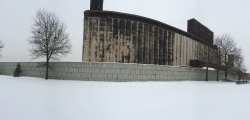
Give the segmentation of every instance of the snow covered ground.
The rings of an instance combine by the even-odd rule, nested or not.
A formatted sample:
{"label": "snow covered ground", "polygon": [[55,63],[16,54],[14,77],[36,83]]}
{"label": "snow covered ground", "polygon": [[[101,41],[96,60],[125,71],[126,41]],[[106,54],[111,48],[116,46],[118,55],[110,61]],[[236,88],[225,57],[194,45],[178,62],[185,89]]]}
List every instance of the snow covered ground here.
{"label": "snow covered ground", "polygon": [[16,78],[9,76],[0,76],[0,120],[250,120],[250,84],[242,85],[237,85],[234,83],[210,82],[195,82],[191,81],[179,82],[127,82],[123,83],[105,82],[92,82],[74,81],[52,80],[46,80],[39,78],[24,77]]}

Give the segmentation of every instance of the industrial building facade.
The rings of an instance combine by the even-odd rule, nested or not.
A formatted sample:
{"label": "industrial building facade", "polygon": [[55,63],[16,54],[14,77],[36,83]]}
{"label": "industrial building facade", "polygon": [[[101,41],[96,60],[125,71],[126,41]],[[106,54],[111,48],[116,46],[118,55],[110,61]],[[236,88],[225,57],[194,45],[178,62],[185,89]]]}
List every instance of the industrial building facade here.
{"label": "industrial building facade", "polygon": [[116,12],[110,11],[103,11],[102,8],[103,0],[91,0],[91,10],[84,11],[84,27],[83,54],[82,61],[103,62],[112,62],[133,63],[150,64],[182,66],[190,66],[190,60],[199,60],[199,55],[196,53],[201,49],[205,49],[206,47],[212,50],[216,50],[216,48],[213,44],[213,32],[200,23],[194,19],[190,19],[188,22],[188,32],[183,31],[179,29],[155,20],[148,18],[135,15]]}

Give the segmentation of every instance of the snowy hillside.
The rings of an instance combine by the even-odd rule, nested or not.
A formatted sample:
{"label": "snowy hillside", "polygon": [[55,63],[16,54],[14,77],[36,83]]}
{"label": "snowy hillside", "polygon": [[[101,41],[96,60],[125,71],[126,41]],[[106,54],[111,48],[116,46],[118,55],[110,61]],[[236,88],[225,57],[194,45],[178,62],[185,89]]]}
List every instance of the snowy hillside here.
{"label": "snowy hillside", "polygon": [[60,80],[46,80],[39,78],[24,77],[16,78],[9,76],[0,76],[0,120],[250,120],[250,84],[242,85],[237,85],[234,83],[210,82],[194,82],[190,81],[182,82],[127,82],[123,83],[103,82],[64,81]]}

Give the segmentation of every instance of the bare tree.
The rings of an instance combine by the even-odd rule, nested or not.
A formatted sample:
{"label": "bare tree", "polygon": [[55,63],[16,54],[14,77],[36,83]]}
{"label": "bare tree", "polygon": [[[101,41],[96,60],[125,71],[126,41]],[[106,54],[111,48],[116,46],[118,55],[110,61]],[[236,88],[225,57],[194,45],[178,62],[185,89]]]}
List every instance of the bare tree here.
{"label": "bare tree", "polygon": [[[4,45],[1,41],[0,39],[0,52],[1,52],[4,46]],[[0,55],[1,57],[1,53]]]}
{"label": "bare tree", "polygon": [[246,67],[244,63],[244,57],[242,55],[242,50],[241,49],[237,49],[235,54],[234,57],[234,72],[236,72],[238,77],[238,80],[242,79],[242,78],[247,70],[246,71]]}
{"label": "bare tree", "polygon": [[234,55],[237,51],[236,43],[235,42],[233,38],[230,34],[222,34],[222,35],[215,38],[215,43],[220,50],[220,55],[221,59],[220,60],[221,64],[222,64],[226,67],[224,68],[225,74],[225,79],[227,79],[228,69],[229,71],[228,56],[230,55]]}
{"label": "bare tree", "polygon": [[61,56],[63,56],[67,54],[71,51],[71,46],[69,36],[67,32],[66,34],[66,27],[64,23],[60,22],[59,18],[53,13],[48,12],[44,9],[41,9],[37,11],[33,26],[32,27],[32,32],[31,30],[32,35],[30,39],[28,40],[32,47],[31,52],[31,54],[35,57],[33,58],[46,57],[46,74],[45,79],[48,79],[48,74],[49,63],[50,59],[54,59],[56,60]]}
{"label": "bare tree", "polygon": [[196,55],[199,58],[197,59],[203,63],[202,66],[205,67],[206,67],[206,76],[205,80],[208,81],[208,70],[209,72],[208,68],[213,66],[213,64],[216,64],[216,58],[217,50],[213,49],[208,46],[204,46],[206,45],[202,46],[197,46]]}

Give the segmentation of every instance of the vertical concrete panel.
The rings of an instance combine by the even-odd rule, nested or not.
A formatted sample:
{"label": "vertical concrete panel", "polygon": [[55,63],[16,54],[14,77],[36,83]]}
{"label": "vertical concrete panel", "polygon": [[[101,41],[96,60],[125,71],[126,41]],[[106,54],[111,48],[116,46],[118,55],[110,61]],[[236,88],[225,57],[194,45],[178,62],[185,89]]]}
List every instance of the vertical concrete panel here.
{"label": "vertical concrete panel", "polygon": [[193,41],[195,42],[194,47],[195,60],[196,59],[198,59],[197,50],[197,41]]}
{"label": "vertical concrete panel", "polygon": [[186,42],[187,42],[184,36],[182,36],[183,46],[183,52],[182,50],[183,54],[183,65],[181,66],[186,66],[186,57],[187,53],[186,55],[187,51]]}
{"label": "vertical concrete panel", "polygon": [[137,27],[137,23],[134,21],[132,21],[131,24],[132,28],[131,29],[132,34],[131,32],[131,37],[132,39],[130,45],[131,43],[130,57],[131,57],[130,60],[131,63],[136,63],[136,56],[137,52],[136,45],[136,41]]}
{"label": "vertical concrete panel", "polygon": [[183,57],[183,61],[181,62],[183,62],[182,66],[185,66],[186,62],[185,64],[186,58],[186,42],[185,37],[181,35],[181,36],[183,43],[183,47],[182,51],[183,55],[182,53]]}
{"label": "vertical concrete panel", "polygon": [[[181,52],[182,51],[182,43],[181,43],[182,41],[181,41],[181,36],[179,34],[174,35],[177,37],[174,38],[176,39],[176,43],[178,44],[176,46],[177,47],[177,56],[175,58],[177,62],[177,65],[181,66],[182,65],[182,56],[181,55],[183,54]],[[177,58],[176,58],[177,57]]]}
{"label": "vertical concrete panel", "polygon": [[125,34],[126,32],[125,37],[125,47],[126,49],[124,53],[124,62],[126,63],[130,63],[130,51],[132,46],[131,43],[131,22],[130,21],[126,21],[126,29]]}
{"label": "vertical concrete panel", "polygon": [[199,53],[198,55],[199,51],[201,51],[201,46],[199,42],[197,42],[197,54],[198,60],[200,60],[200,56]]}
{"label": "vertical concrete panel", "polygon": [[163,33],[163,29],[161,28],[159,28],[159,35],[158,33],[159,37],[159,55],[158,64],[161,65],[163,64],[163,36],[162,38]]}
{"label": "vertical concrete panel", "polygon": [[93,31],[92,33],[93,29],[93,20],[92,22],[93,19],[92,18],[88,18],[89,34],[88,32],[89,39],[89,43],[88,47],[86,47],[85,51],[88,52],[88,56],[86,57],[86,61],[91,61],[92,60],[93,52],[92,53],[93,49],[92,47],[93,47],[92,43],[94,42],[92,42],[93,40],[92,41],[93,35]]}
{"label": "vertical concrete panel", "polygon": [[125,20],[121,19],[120,20],[120,26],[119,27],[120,35],[119,39],[120,43],[120,49],[119,58],[119,62],[125,63],[124,62],[124,52],[126,51],[125,42],[124,36],[125,34],[125,30],[126,32],[125,27]]}
{"label": "vertical concrete panel", "polygon": [[91,48],[90,53],[91,51],[90,56],[90,61],[96,61],[97,56],[98,58],[97,54],[99,49],[98,50],[99,46],[98,48],[99,44],[98,41],[98,18],[92,18],[92,25],[91,40]]}
{"label": "vertical concrete panel", "polygon": [[119,48],[119,44],[118,37],[119,33],[118,32],[118,26],[119,22],[118,24],[118,19],[113,19],[113,38],[114,42],[113,40],[114,46],[113,44],[114,49],[114,53],[113,51],[114,56],[114,60],[112,61],[117,62],[118,62],[118,57],[119,51],[118,53]]}
{"label": "vertical concrete panel", "polygon": [[[173,43],[173,65],[176,66],[177,64],[178,59],[176,58],[178,58],[177,56],[178,54],[177,53],[178,49],[177,51],[178,46],[178,42],[177,44],[178,40],[174,40],[176,41]],[[177,34],[175,39],[178,39],[179,37],[179,35]],[[175,32],[174,34],[176,34]]]}
{"label": "vertical concrete panel", "polygon": [[198,41],[197,43],[197,47],[196,45],[197,49],[196,51],[197,57],[197,59],[200,60],[200,58],[199,54],[198,54],[200,50],[200,45]]}
{"label": "vertical concrete panel", "polygon": [[168,64],[166,63],[167,59],[167,32],[166,31],[168,30],[164,29],[163,30],[163,65],[164,65]]}
{"label": "vertical concrete panel", "polygon": [[177,50],[179,50],[178,55],[179,53],[179,58],[178,62],[179,60],[179,65],[182,66],[183,64],[183,42],[182,37],[179,33],[178,35],[179,37],[178,42],[179,40],[179,47],[181,47]]}
{"label": "vertical concrete panel", "polygon": [[98,60],[100,62],[104,62],[104,59],[106,62],[107,57],[104,56],[104,52],[106,47],[107,47],[107,42],[105,38],[105,32],[107,27],[106,26],[106,19],[104,18],[100,18],[99,23],[99,47],[98,45],[99,49],[99,53]]}
{"label": "vertical concrete panel", "polygon": [[151,45],[150,40],[150,31],[149,33],[150,29],[149,27],[152,25],[148,24],[147,31],[148,32],[147,35],[147,64],[150,64],[150,51],[151,53],[150,48]]}
{"label": "vertical concrete panel", "polygon": [[182,65],[180,66],[185,66],[185,58],[186,50],[185,52],[186,48],[185,43],[186,42],[183,36],[181,35],[180,34],[182,44],[182,48],[181,52],[182,58]]}
{"label": "vertical concrete panel", "polygon": [[137,63],[142,63],[142,36],[143,34],[142,31],[143,33],[142,28],[142,23],[139,22],[138,25],[138,47],[137,60],[138,58]]}
{"label": "vertical concrete panel", "polygon": [[102,48],[99,48],[103,45],[102,44],[100,40],[100,19],[102,18],[97,17],[99,18],[95,18],[97,19],[96,24],[97,26],[95,32],[96,39],[94,40],[96,40],[95,47],[95,57],[94,58],[96,62],[100,62],[101,58],[100,60],[100,49]]}
{"label": "vertical concrete panel", "polygon": [[162,36],[161,34],[162,42],[162,65],[165,65],[165,47],[166,49],[165,44],[164,33],[165,29],[163,27],[162,32]]}
{"label": "vertical concrete panel", "polygon": [[183,49],[183,43],[182,38],[183,37],[179,36],[180,48],[180,52],[179,50],[180,54],[180,59],[179,57],[180,61],[180,66],[184,65],[183,64],[183,51],[182,53]]}
{"label": "vertical concrete panel", "polygon": [[168,65],[170,65],[171,61],[170,63],[171,59],[171,53],[172,55],[171,50],[171,33],[169,29],[168,31],[168,38],[167,36],[168,42]]}
{"label": "vertical concrete panel", "polygon": [[193,52],[192,48],[193,46],[192,45],[193,43],[191,39],[189,38],[188,37],[189,45],[189,49],[190,53],[189,53],[188,66],[190,66],[190,60],[193,59]]}
{"label": "vertical concrete panel", "polygon": [[176,66],[178,62],[178,58],[177,60],[178,56],[178,49],[176,48],[180,48],[178,46],[178,38],[179,38],[178,34],[174,33],[176,34],[175,40],[176,38],[175,43],[174,42],[172,47],[173,49],[173,65]]}
{"label": "vertical concrete panel", "polygon": [[167,49],[166,58],[166,65],[170,64],[168,63],[169,59],[169,47],[168,49],[169,45],[169,30],[166,30],[166,51]]}
{"label": "vertical concrete panel", "polygon": [[145,41],[144,44],[145,48],[144,51],[145,55],[143,56],[145,56],[144,61],[145,64],[149,64],[149,43],[150,45],[149,40],[149,26],[150,25],[146,24],[144,26],[144,37]]}
{"label": "vertical concrete panel", "polygon": [[93,37],[93,32],[90,31],[93,31],[93,18],[89,18],[88,21],[89,25],[89,29],[90,33],[89,34],[89,48],[91,49],[88,50],[89,54],[89,59],[88,57],[89,61],[92,61],[93,59],[93,53],[94,55],[93,50],[94,49],[92,43],[93,45],[93,39],[92,41]]}
{"label": "vertical concrete panel", "polygon": [[135,27],[137,27],[136,36],[136,54],[135,59],[136,57],[136,62],[134,63],[139,63],[139,41],[140,37],[138,36],[140,36],[139,23],[140,22],[137,22],[137,26]]}
{"label": "vertical concrete panel", "polygon": [[185,63],[186,61],[186,66],[188,66],[188,60],[190,52],[189,47],[189,42],[187,37],[185,35],[186,43],[186,50],[187,48],[186,55],[186,60]]}
{"label": "vertical concrete panel", "polygon": [[181,36],[182,46],[182,53],[181,51],[182,55],[182,66],[185,66],[185,61],[186,57],[185,59],[186,51],[186,47],[185,42],[186,42],[183,36]]}
{"label": "vertical concrete panel", "polygon": [[108,48],[108,39],[107,41],[108,37],[108,31],[107,18],[105,18],[104,25],[105,23],[104,34],[104,41],[103,54],[104,58],[103,62],[108,62],[109,60],[109,56],[107,48]]}
{"label": "vertical concrete panel", "polygon": [[89,48],[88,46],[89,49],[85,51],[88,51],[88,60],[86,61],[91,61],[92,59],[92,55],[93,55],[91,51],[92,51],[92,41],[93,33],[90,31],[93,31],[93,23],[92,18],[88,18],[89,34],[88,33],[89,37]]}
{"label": "vertical concrete panel", "polygon": [[173,55],[174,49],[173,48],[175,41],[175,36],[174,32],[171,32],[171,47],[172,45],[171,53],[172,51],[171,58],[171,62],[170,60],[171,64],[169,65],[173,65],[173,59],[174,61]]}
{"label": "vertical concrete panel", "polygon": [[180,66],[183,66],[184,64],[184,58],[185,60],[184,56],[185,52],[184,53],[185,46],[184,45],[184,41],[181,35],[180,34],[180,39],[181,43],[180,41],[181,46],[180,50],[181,58],[180,57],[181,61]]}
{"label": "vertical concrete panel", "polygon": [[83,38],[83,44],[82,57],[82,61],[89,61],[89,50],[90,50],[89,46],[90,42],[90,37],[89,39],[90,35],[89,34],[90,30],[89,29],[90,27],[88,23],[89,21],[87,17],[85,17],[84,20],[84,35],[83,33],[84,37],[83,35],[84,40]]}
{"label": "vertical concrete panel", "polygon": [[188,64],[190,67],[190,61],[192,58],[193,60],[193,40],[189,38],[190,43],[189,41],[190,44],[189,47],[190,45],[190,51],[191,51],[190,55],[190,59],[189,58]]}
{"label": "vertical concrete panel", "polygon": [[180,58],[177,58],[177,61],[180,63],[177,65],[182,66],[183,65],[182,61],[183,59],[183,55],[182,57],[183,51],[183,46],[182,41],[183,43],[182,38],[182,36],[180,34],[176,34],[176,38],[175,36],[176,41],[178,41],[178,43],[176,43],[180,45],[177,45],[176,45],[178,52],[177,54],[179,54],[176,56]]}
{"label": "vertical concrete panel", "polygon": [[186,37],[187,43],[188,52],[186,53],[188,53],[187,56],[187,62],[186,60],[187,66],[189,66],[189,62],[191,54],[191,50],[190,47],[191,49],[190,42],[190,41],[188,37]]}
{"label": "vertical concrete panel", "polygon": [[158,27],[153,28],[155,29],[154,32],[154,64],[158,64],[158,60],[159,56],[158,51],[159,49],[158,48],[159,44],[158,39],[158,31],[159,31]]}
{"label": "vertical concrete panel", "polygon": [[129,54],[128,52],[129,56],[129,61],[127,62],[132,63],[133,63],[134,59],[134,53],[135,49],[134,51],[133,37],[133,32],[132,34],[133,30],[133,21],[130,21],[130,33],[129,40],[130,38],[129,45]]}
{"label": "vertical concrete panel", "polygon": [[106,40],[105,57],[106,57],[108,62],[114,62],[114,56],[113,58],[114,48],[114,43],[112,34],[113,34],[112,30],[113,26],[111,25],[113,25],[112,20],[112,18],[107,18],[107,24],[106,22],[107,26],[107,31]]}
{"label": "vertical concrete panel", "polygon": [[[177,45],[178,49],[178,58],[177,62],[178,60],[178,65],[181,66],[182,66],[182,58],[183,60],[182,55],[182,50],[183,48],[182,43],[181,36],[182,35],[178,34],[178,39],[175,40],[178,40],[178,47]],[[177,35],[176,36],[177,38]]]}
{"label": "vertical concrete panel", "polygon": [[111,47],[112,45],[111,49],[112,47],[111,51],[111,55],[110,56],[111,62],[115,62],[116,60],[116,56],[115,58],[116,54],[115,56],[116,50],[116,41],[114,37],[114,18],[112,18],[112,28],[111,41]]}
{"label": "vertical concrete panel", "polygon": [[193,44],[192,42],[192,48],[193,54],[192,59],[195,59],[195,42],[196,41],[192,40]]}
{"label": "vertical concrete panel", "polygon": [[149,64],[153,64],[154,62],[154,27],[151,25],[149,25]]}
{"label": "vertical concrete panel", "polygon": [[142,30],[141,35],[141,63],[145,64],[144,63],[145,53],[144,54],[145,46],[144,42],[145,44],[144,33],[145,35],[144,30],[144,25],[146,24],[142,23],[142,25],[141,32]]}
{"label": "vertical concrete panel", "polygon": [[191,45],[192,40],[191,42],[190,40],[187,36],[188,46],[188,55],[187,62],[187,66],[190,66],[190,62],[192,53],[191,49],[192,45],[191,47],[192,43]]}
{"label": "vertical concrete panel", "polygon": [[172,40],[173,42],[172,37],[172,33],[170,29],[169,31],[169,48],[168,46],[169,50],[169,58],[168,65],[172,65],[173,55],[173,45]]}

